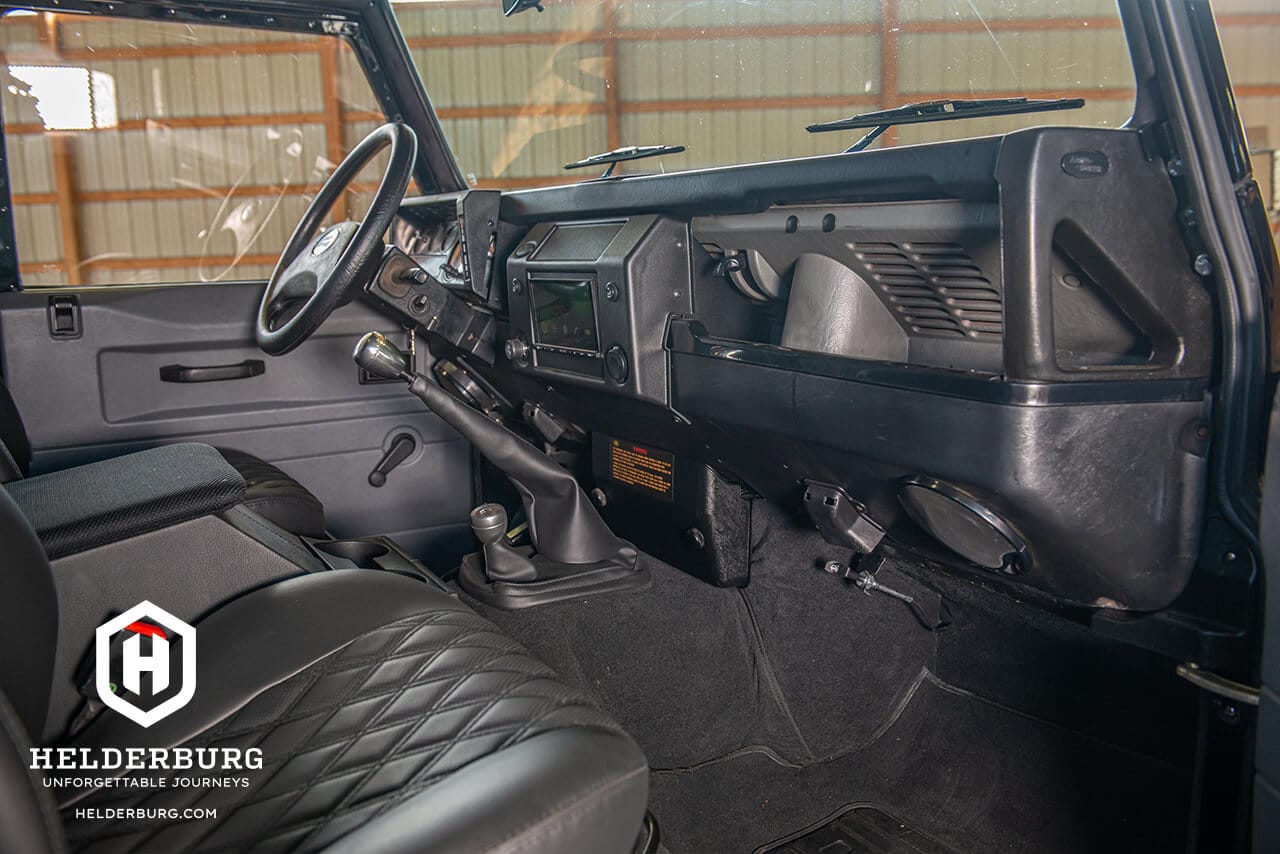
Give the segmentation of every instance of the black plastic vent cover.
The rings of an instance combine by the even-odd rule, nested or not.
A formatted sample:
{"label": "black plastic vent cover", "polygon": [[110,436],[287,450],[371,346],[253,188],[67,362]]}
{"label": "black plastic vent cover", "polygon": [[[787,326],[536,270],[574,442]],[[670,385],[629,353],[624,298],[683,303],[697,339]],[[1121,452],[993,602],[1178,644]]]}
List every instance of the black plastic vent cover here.
{"label": "black plastic vent cover", "polygon": [[853,245],[855,256],[865,267],[867,280],[878,290],[903,325],[914,333],[928,336],[998,340],[1003,334],[1001,294],[980,267],[960,245],[948,242],[858,242]]}

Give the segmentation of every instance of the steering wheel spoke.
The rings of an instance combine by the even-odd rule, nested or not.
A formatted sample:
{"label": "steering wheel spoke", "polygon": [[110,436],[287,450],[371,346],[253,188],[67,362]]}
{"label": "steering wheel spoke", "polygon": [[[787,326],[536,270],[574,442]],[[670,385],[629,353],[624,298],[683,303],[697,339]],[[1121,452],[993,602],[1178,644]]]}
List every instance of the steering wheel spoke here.
{"label": "steering wheel spoke", "polygon": [[[417,147],[414,131],[403,123],[393,122],[380,126],[359,143],[338,166],[309,205],[285,247],[264,292],[257,317],[255,335],[259,347],[269,355],[284,355],[306,340],[334,310],[351,300],[375,273],[384,249],[383,236],[390,226],[411,178]],[[324,218],[367,163],[382,149],[390,147],[390,156],[374,202],[363,222],[346,221],[321,229]]]}

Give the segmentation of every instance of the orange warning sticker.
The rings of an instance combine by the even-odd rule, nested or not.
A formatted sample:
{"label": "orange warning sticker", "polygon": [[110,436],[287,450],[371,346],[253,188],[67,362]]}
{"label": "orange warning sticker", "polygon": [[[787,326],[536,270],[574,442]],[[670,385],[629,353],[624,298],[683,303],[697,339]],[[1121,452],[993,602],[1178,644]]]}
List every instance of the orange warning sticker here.
{"label": "orange warning sticker", "polygon": [[610,477],[618,482],[654,492],[667,499],[672,499],[674,486],[674,456],[667,452],[616,439],[610,439]]}

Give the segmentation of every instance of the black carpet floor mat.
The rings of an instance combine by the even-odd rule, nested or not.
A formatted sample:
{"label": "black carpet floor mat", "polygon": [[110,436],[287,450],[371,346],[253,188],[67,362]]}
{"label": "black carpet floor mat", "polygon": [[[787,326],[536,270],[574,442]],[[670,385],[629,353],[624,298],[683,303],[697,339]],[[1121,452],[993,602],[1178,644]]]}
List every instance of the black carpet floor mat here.
{"label": "black carpet floor mat", "polygon": [[[750,585],[744,589],[715,589],[655,560],[650,588],[510,612],[497,611],[467,600],[612,713],[643,748],[652,768],[651,805],[671,854],[745,854],[818,827],[852,805],[871,805],[939,844],[964,852],[1180,851],[1189,801],[1189,761],[1173,748],[1194,743],[1194,728],[1179,736],[1165,721],[1196,699],[1165,663],[1138,658],[1089,637],[1087,629],[1035,616],[1035,610],[1011,600],[1000,613],[977,608],[957,590],[946,592],[957,622],[941,633],[925,631],[901,602],[884,595],[869,596],[821,571],[822,561],[841,557],[806,524],[776,512],[754,520]],[[897,561],[879,572],[880,582],[933,605],[941,579]]]}
{"label": "black carpet floor mat", "polygon": [[874,804],[939,843],[963,852],[1164,852],[1181,850],[1189,780],[1185,771],[1017,714],[941,684],[925,673],[898,716],[866,746],[827,761],[799,767],[783,763],[766,749],[746,749],[723,759],[688,768],[654,772],[650,804],[662,828],[664,844],[673,852],[748,852],[790,836],[855,802]]}
{"label": "black carpet floor mat", "polygon": [[757,854],[955,854],[954,850],[931,838],[879,808],[863,804],[855,804],[844,808],[815,828],[806,828],[783,840],[758,850]]}

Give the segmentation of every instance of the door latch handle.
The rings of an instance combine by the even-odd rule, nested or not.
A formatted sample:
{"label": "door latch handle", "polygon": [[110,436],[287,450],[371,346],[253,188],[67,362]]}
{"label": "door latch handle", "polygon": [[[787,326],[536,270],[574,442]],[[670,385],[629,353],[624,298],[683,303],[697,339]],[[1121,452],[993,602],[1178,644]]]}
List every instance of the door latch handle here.
{"label": "door latch handle", "polygon": [[369,484],[374,487],[381,487],[386,483],[387,475],[396,467],[413,454],[416,449],[416,443],[413,437],[406,433],[401,433],[394,438],[391,444],[368,477]]}
{"label": "door latch handle", "polygon": [[80,307],[78,299],[75,295],[58,295],[49,297],[47,310],[50,335],[56,339],[75,339],[82,336],[82,321]]}
{"label": "door latch handle", "polygon": [[265,373],[265,365],[262,360],[249,359],[237,364],[202,366],[188,366],[177,364],[163,366],[159,369],[161,381],[172,383],[196,383],[226,381],[256,377]]}

